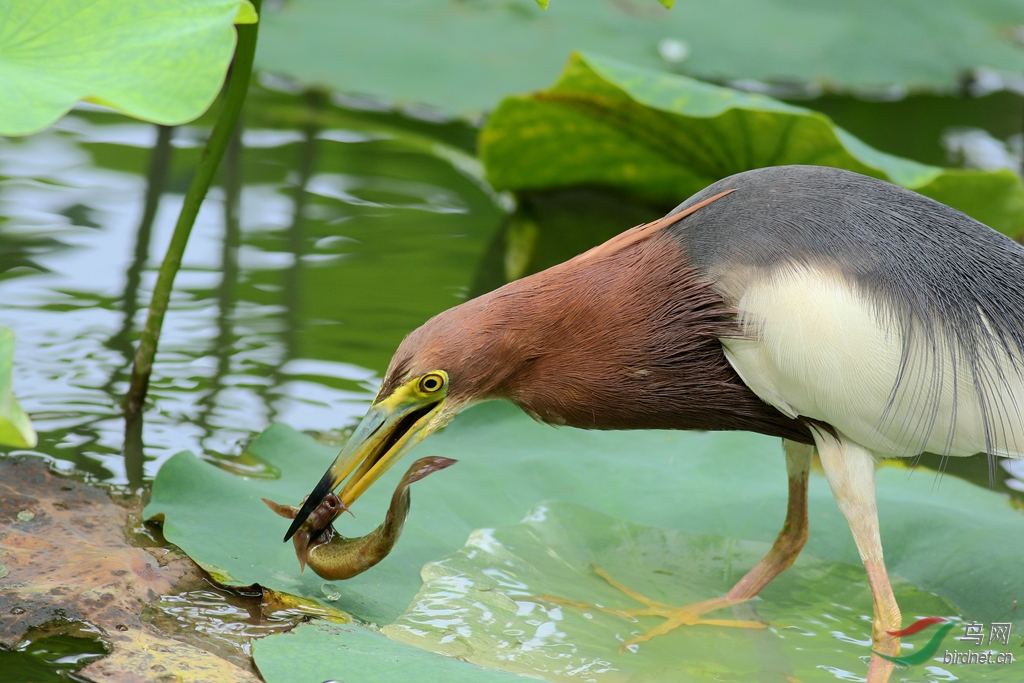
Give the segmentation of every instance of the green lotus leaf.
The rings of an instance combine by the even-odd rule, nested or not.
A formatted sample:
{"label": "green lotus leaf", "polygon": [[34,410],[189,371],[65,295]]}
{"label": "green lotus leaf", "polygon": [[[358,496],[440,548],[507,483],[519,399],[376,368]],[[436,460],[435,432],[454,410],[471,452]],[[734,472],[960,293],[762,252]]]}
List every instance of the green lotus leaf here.
{"label": "green lotus leaf", "polygon": [[301,626],[279,638],[266,638],[253,641],[253,657],[266,683],[322,683],[333,680],[356,681],[360,683],[391,683],[405,680],[425,683],[522,683],[522,678],[436,655],[395,642],[367,628],[320,622]]}
{"label": "green lotus leaf", "polygon": [[18,448],[34,448],[37,443],[37,435],[28,417],[16,400],[13,393],[11,376],[14,348],[14,334],[8,328],[0,327],[0,446],[8,446]]}
{"label": "green lotus leaf", "polygon": [[234,52],[236,37],[233,23],[256,23],[256,13],[249,0],[177,0],[171,4],[145,0],[51,0],[36,2],[0,0],[0,90],[3,94],[3,105],[0,109],[0,135],[26,135],[49,126],[82,99],[116,108],[139,119],[170,125],[185,123],[201,115],[217,96]]}
{"label": "green lotus leaf", "polygon": [[672,206],[721,178],[750,169],[776,165],[801,164],[833,166],[888,180],[955,207],[1013,238],[1024,232],[1024,185],[1013,171],[944,169],[893,156],[872,148],[837,126],[825,115],[757,94],[751,94],[661,72],[649,71],[593,55],[575,54],[555,86],[533,94],[506,98],[490,117],[480,137],[480,153],[490,181],[496,189],[521,191],[544,190],[584,185],[605,186],[648,202]]}
{"label": "green lotus leaf", "polygon": [[[563,503],[540,504],[519,526],[476,531],[461,551],[423,568],[424,586],[410,609],[382,631],[394,640],[487,667],[569,683],[585,673],[595,679],[659,681],[692,680],[820,680],[819,668],[858,672],[871,630],[871,592],[863,579],[864,567],[816,558],[806,552],[752,602],[709,614],[704,618],[765,623],[766,630],[710,626],[687,627],[623,649],[618,645],[664,622],[661,617],[631,617],[627,611],[648,607],[612,585],[599,572],[646,598],[668,606],[684,606],[724,594],[769,551],[770,544],[633,524],[587,508]],[[958,612],[944,600],[896,578],[892,588],[905,614],[954,615]]]}
{"label": "green lotus leaf", "polygon": [[[145,516],[163,518],[164,535],[219,579],[234,586],[254,584],[311,599],[383,628],[389,636],[421,619],[423,602],[448,572],[462,572],[477,580],[508,559],[522,572],[530,564],[539,569],[521,574],[531,595],[545,593],[622,608],[636,606],[608,589],[588,568],[596,562],[655,599],[677,602],[720,594],[775,539],[785,514],[787,484],[779,440],[747,433],[641,432],[592,432],[539,425],[507,403],[489,403],[469,409],[444,430],[419,445],[409,459],[435,454],[458,459],[457,464],[417,484],[405,532],[392,554],[372,570],[348,581],[328,583],[308,571],[301,575],[291,545],[280,542],[287,525],[260,501],[296,502],[309,492],[338,451],[281,425],[270,427],[247,450],[281,473],[280,479],[246,479],[226,472],[186,452],[174,456],[159,470]],[[933,471],[884,466],[878,473],[878,505],[888,566],[910,619],[918,608],[984,622],[1012,621],[1016,633],[1024,629],[1024,616],[1012,609],[1024,548],[1009,539],[1024,538],[1024,518],[1004,497],[947,475],[938,484]],[[834,594],[857,620],[870,613],[870,593],[852,538],[822,475],[812,473],[809,497],[811,533],[803,558],[754,604],[773,623],[798,627],[821,613],[823,596]],[[262,672],[266,657],[328,658],[342,667],[361,645],[349,647],[346,639],[366,636],[357,629],[351,637],[338,630],[336,645],[328,651],[310,646],[304,637],[286,634],[258,643],[255,656]],[[355,521],[346,516],[338,531],[351,536],[367,533],[381,521],[394,485],[405,468],[398,465],[358,501]],[[482,639],[468,658],[490,667],[502,654],[493,646],[505,623],[478,610],[467,617],[470,629]],[[615,635],[655,625],[655,619],[634,625],[607,614],[595,631],[579,631],[589,653],[606,646],[607,657],[617,657]],[[730,630],[715,637],[730,638],[737,651],[713,650],[715,666],[728,670],[733,660],[753,665],[757,642]],[[840,630],[861,644],[839,646],[822,626],[813,647],[842,648],[852,667],[870,646],[848,619]],[[419,624],[416,645],[453,655],[445,624]],[[468,558],[489,536],[514,554]],[[663,666],[675,640],[646,648]],[[530,512],[542,503],[553,511],[545,522]],[[556,571],[550,560],[553,549],[569,564]],[[391,661],[391,644],[381,650],[380,667]],[[587,619],[573,612],[573,625]]]}
{"label": "green lotus leaf", "polygon": [[262,70],[287,75],[308,84],[367,94],[403,104],[424,103],[449,113],[490,111],[505,95],[541,89],[554,80],[573,50],[593,51],[649,68],[671,69],[697,77],[715,80],[753,79],[768,82],[811,83],[838,91],[902,86],[914,90],[960,91],[966,74],[979,66],[1015,74],[1024,71],[1024,48],[1014,39],[1016,26],[1024,24],[1024,5],[1014,0],[861,0],[855,4],[798,0],[725,0],[684,2],[667,11],[650,0],[556,0],[544,11],[531,0],[374,0],[291,0],[265,12],[256,64]]}

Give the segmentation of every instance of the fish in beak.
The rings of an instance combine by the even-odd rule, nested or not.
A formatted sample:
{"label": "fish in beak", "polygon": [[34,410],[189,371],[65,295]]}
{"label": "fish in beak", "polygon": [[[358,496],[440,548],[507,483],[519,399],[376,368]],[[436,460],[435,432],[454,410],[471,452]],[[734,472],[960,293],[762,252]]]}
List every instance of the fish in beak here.
{"label": "fish in beak", "polygon": [[443,371],[432,371],[400,386],[387,397],[373,404],[337,457],[304,502],[291,524],[284,538],[287,542],[325,498],[351,475],[339,495],[343,506],[347,509],[402,456],[447,421],[437,419],[446,401],[449,376]]}

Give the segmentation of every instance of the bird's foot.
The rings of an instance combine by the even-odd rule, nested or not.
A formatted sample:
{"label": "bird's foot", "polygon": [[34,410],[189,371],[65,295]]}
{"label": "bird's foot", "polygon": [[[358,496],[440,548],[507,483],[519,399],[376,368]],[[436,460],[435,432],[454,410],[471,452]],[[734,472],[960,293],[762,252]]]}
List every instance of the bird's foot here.
{"label": "bird's foot", "polygon": [[595,609],[626,618],[653,616],[664,618],[664,622],[624,642],[621,649],[650,640],[682,626],[707,625],[711,626],[745,628],[766,628],[764,623],[752,621],[703,618],[705,614],[743,602],[741,599],[715,598],[699,602],[683,607],[676,607],[664,604],[648,598],[620,583],[598,567],[592,566],[595,573],[624,594],[646,607],[636,609],[615,609],[548,595],[537,596],[541,600],[588,609]]}
{"label": "bird's foot", "polygon": [[886,683],[895,668],[892,659],[900,655],[900,638],[898,634],[901,628],[901,613],[893,595],[884,564],[878,561],[864,561],[874,599],[874,615],[872,627],[872,654],[868,664],[867,683]]}
{"label": "bird's foot", "polygon": [[[867,677],[867,683],[886,683],[889,679],[895,665],[891,658],[899,657],[901,646],[899,634],[901,615],[898,607],[894,601],[877,607],[872,630],[872,654],[868,664]],[[869,568],[868,572],[871,579],[873,572],[873,568]]]}

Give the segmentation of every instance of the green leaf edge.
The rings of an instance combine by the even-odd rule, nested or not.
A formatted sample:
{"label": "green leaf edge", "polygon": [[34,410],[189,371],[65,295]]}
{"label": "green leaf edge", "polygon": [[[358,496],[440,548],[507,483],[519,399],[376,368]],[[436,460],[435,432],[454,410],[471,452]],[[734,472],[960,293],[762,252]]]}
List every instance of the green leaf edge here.
{"label": "green leaf edge", "polygon": [[34,448],[38,442],[38,437],[28,416],[20,406],[14,396],[11,386],[11,370],[13,365],[14,333],[6,327],[0,327],[0,445],[18,448]]}
{"label": "green leaf edge", "polygon": [[238,12],[234,20],[234,24],[253,24],[258,23],[259,17],[257,11],[250,0],[241,0],[241,3],[238,9]]}

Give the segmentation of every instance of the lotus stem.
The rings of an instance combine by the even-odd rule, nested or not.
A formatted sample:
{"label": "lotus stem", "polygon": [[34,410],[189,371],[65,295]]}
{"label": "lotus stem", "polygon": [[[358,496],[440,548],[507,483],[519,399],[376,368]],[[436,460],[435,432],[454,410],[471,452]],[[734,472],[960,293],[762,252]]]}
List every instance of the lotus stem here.
{"label": "lotus stem", "polygon": [[[133,362],[130,386],[123,405],[126,416],[140,415],[148,388],[152,367],[172,289],[193,225],[222,159],[237,122],[248,91],[259,27],[258,23],[236,26],[238,38],[234,57],[220,112],[215,122],[184,200],[170,243],[159,271],[147,318]],[[261,0],[251,0],[256,12],[260,12]]]}

